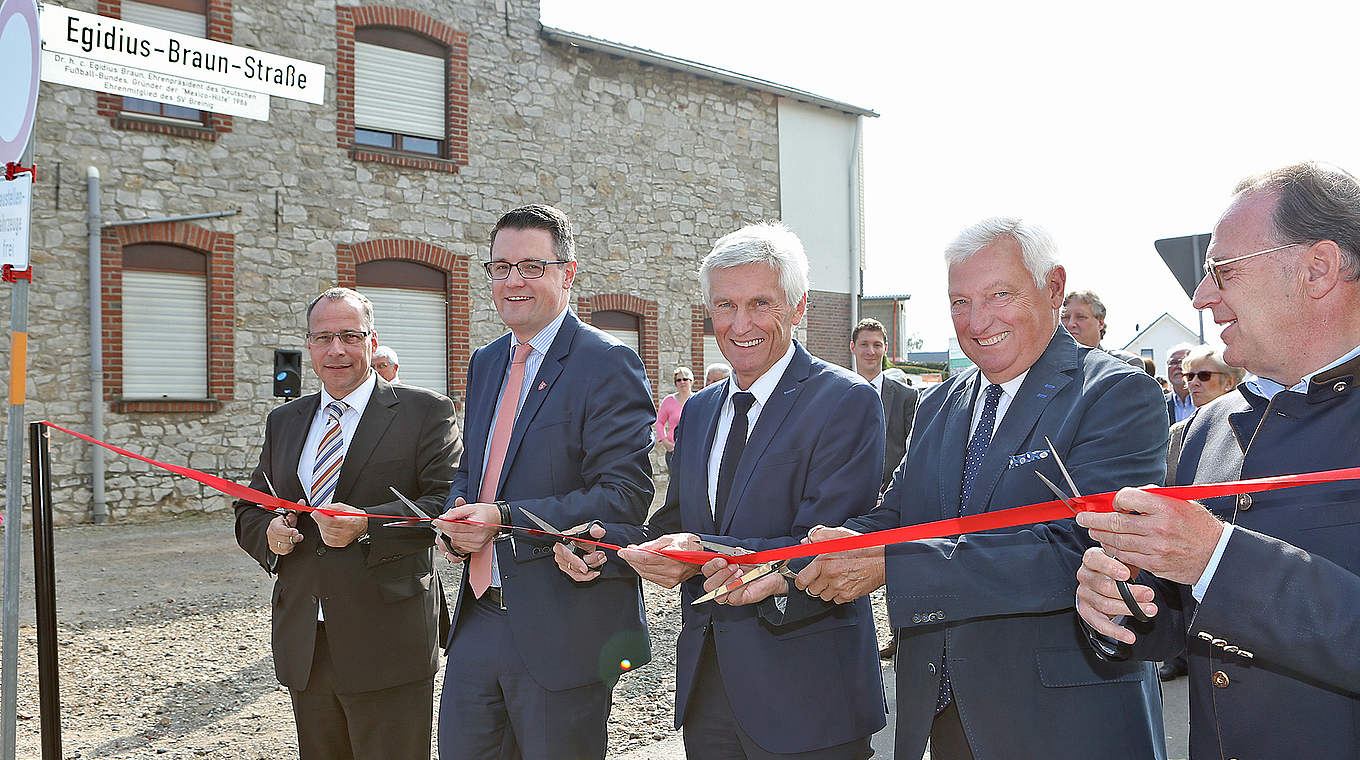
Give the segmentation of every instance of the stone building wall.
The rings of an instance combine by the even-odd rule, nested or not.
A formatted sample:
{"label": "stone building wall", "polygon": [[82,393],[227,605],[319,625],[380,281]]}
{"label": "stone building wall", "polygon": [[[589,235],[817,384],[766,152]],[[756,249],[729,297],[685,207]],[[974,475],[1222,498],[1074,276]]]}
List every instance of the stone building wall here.
{"label": "stone building wall", "polygon": [[[273,348],[301,348],[304,304],[324,288],[352,277],[354,254],[394,240],[409,250],[437,250],[462,284],[465,345],[449,347],[459,357],[503,332],[478,263],[486,259],[488,230],[503,210],[537,200],[562,207],[575,221],[581,265],[572,303],[654,303],[655,340],[648,375],[669,379],[670,367],[691,363],[699,290],[694,271],[714,239],[746,222],[779,215],[777,117],[774,95],[547,41],[540,36],[537,3],[511,2],[507,19],[488,1],[391,0],[393,8],[424,14],[467,36],[467,161],[453,172],[356,159],[337,143],[337,11],[334,2],[213,1],[213,9],[230,8],[230,42],[324,64],[328,68],[325,106],[274,98],[269,122],[239,118],[207,139],[116,127],[96,92],[42,84],[35,141],[40,181],[34,193],[27,417],[89,431],[92,403],[104,403],[107,439],[148,455],[244,482],[257,460],[266,414],[277,405],[270,380]],[[104,222],[241,209],[237,215],[186,223],[231,243],[230,356],[211,358],[230,389],[209,406],[188,411],[129,410],[114,400],[91,400],[88,352],[85,167],[101,171]],[[113,521],[154,519],[192,511],[230,513],[229,500],[195,484],[111,454],[106,458],[108,506]],[[60,524],[91,520],[89,446],[53,432],[54,495]],[[70,0],[70,8],[97,12],[96,0]],[[459,395],[464,367],[453,366],[451,392]],[[319,386],[309,368],[304,370],[304,393]],[[0,304],[8,314],[10,288],[0,288]],[[58,164],[62,197],[55,198]]]}

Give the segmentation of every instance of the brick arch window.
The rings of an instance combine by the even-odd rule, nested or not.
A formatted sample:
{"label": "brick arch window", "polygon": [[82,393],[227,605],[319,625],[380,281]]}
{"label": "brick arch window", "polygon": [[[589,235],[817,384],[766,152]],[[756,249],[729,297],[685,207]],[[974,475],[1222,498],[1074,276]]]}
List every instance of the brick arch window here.
{"label": "brick arch window", "polygon": [[[233,27],[232,0],[98,0],[97,10],[98,14],[184,34],[188,34],[226,43],[232,43]],[[220,135],[232,132],[232,117],[154,101],[106,93],[98,93],[97,110],[100,115],[109,117],[114,128],[164,134],[213,141]]]}
{"label": "brick arch window", "polygon": [[[465,371],[470,358],[468,258],[431,244],[411,240],[383,239],[337,246],[337,280],[340,285],[357,288],[374,301],[376,326],[380,343],[392,346],[399,355],[401,381],[422,386],[421,378],[442,372],[442,378],[423,384],[459,400],[465,390]],[[428,343],[435,327],[430,324],[441,300],[443,308],[443,343],[432,347]],[[401,336],[412,336],[416,344],[404,351]],[[418,369],[422,364],[426,368],[408,376],[408,369]],[[438,369],[430,368],[437,360],[441,364]]]}
{"label": "brick arch window", "polygon": [[158,223],[105,228],[102,249],[104,392],[114,412],[212,412],[234,397],[234,236],[187,223]]}
{"label": "brick arch window", "polygon": [[578,299],[577,308],[578,315],[585,321],[601,329],[611,332],[636,329],[637,339],[637,351],[642,360],[656,400],[663,396],[658,386],[658,303],[627,294],[602,294]]}
{"label": "brick arch window", "polygon": [[362,6],[337,6],[337,141],[355,160],[384,162],[410,168],[455,172],[468,163],[467,129],[468,79],[467,35],[422,13],[407,9],[368,5]]}

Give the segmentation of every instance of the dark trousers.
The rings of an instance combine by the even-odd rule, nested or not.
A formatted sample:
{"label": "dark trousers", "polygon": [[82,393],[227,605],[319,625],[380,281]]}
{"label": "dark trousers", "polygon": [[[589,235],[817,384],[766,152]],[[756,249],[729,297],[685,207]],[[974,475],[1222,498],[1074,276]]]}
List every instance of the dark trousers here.
{"label": "dark trousers", "polygon": [[969,746],[955,701],[951,701],[946,708],[936,715],[932,723],[930,735],[930,755],[933,760],[973,760],[973,755]]}
{"label": "dark trousers", "polygon": [[429,759],[433,703],[433,678],[374,691],[354,693],[338,693],[335,689],[334,667],[323,624],[318,624],[315,647],[308,684],[304,690],[290,690],[297,728],[300,760],[425,760]]}
{"label": "dark trousers", "polygon": [[[791,754],[770,753],[758,746],[736,721],[727,696],[711,635],[704,642],[697,675],[687,707],[683,731],[683,739],[687,757],[711,760],[859,760],[873,756],[869,737],[826,748]],[[770,699],[779,699],[779,695],[771,694]]]}
{"label": "dark trousers", "polygon": [[536,683],[517,652],[506,613],[484,601],[473,601],[470,595],[465,598],[451,642],[439,712],[439,760],[597,760],[605,756],[607,744],[607,723],[611,705],[611,689],[600,683],[559,691],[548,691]]}

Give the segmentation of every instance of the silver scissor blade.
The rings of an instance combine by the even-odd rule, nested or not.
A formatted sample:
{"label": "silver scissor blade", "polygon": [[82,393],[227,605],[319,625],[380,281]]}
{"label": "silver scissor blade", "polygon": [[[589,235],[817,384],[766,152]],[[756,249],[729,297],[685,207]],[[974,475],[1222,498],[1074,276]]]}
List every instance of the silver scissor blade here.
{"label": "silver scissor blade", "polygon": [[[402,494],[394,486],[388,486],[392,493],[406,506],[418,516],[430,520],[434,520],[433,516],[423,510],[414,502]],[[432,524],[429,526],[437,531]]]}
{"label": "silver scissor blade", "polygon": [[1050,439],[1046,435],[1045,440],[1048,443],[1050,452],[1059,468],[1070,490],[1070,492],[1074,497],[1082,495],[1080,491],[1076,486],[1070,474],[1061,458],[1058,454]]}
{"label": "silver scissor blade", "polygon": [[551,525],[527,509],[521,507],[520,511],[538,526],[541,530],[558,536],[562,535],[561,531]]}
{"label": "silver scissor blade", "polygon": [[1068,505],[1069,499],[1068,495],[1062,491],[1050,480],[1040,472],[1035,471],[1035,475],[1052,491],[1054,495],[1066,505]]}
{"label": "silver scissor blade", "polygon": [[271,495],[278,499],[278,495],[269,477],[266,473],[262,471],[261,473],[265,481]]}

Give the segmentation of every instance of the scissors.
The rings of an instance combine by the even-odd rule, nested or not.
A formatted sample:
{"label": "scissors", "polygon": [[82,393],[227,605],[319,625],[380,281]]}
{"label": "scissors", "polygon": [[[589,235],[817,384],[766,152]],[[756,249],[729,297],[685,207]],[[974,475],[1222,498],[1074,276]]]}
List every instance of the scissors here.
{"label": "scissors", "polygon": [[565,533],[559,530],[527,509],[520,507],[521,512],[545,532],[554,534],[555,542],[566,545],[577,557],[583,557],[591,552],[578,547],[571,539],[580,538],[590,538],[590,530],[597,525],[603,527],[601,522],[597,520],[592,521],[579,530],[569,533]]}
{"label": "scissors", "polygon": [[[1075,514],[1078,510],[1071,504],[1070,499],[1081,496],[1070,474],[1051,441],[1045,436],[1050,452],[1055,462],[1058,466],[1070,490],[1070,495],[1062,491],[1051,481],[1040,472],[1035,471],[1035,475]],[[1127,581],[1115,581],[1116,586],[1132,617],[1141,622],[1149,622],[1152,618],[1144,613],[1134,597]]]}
{"label": "scissors", "polygon": [[[723,586],[713,590],[690,603],[696,605],[726,594],[746,584],[775,572],[787,578],[794,578],[798,575],[787,567],[787,560],[780,560],[759,565],[746,572],[739,578]],[[741,547],[734,547],[706,540],[700,540],[701,548],[733,558],[752,553],[752,550]]]}
{"label": "scissors", "polygon": [[[281,507],[278,507],[268,510],[286,518],[291,515],[295,515],[297,512]],[[278,495],[267,474],[268,473],[261,472],[267,486],[271,495],[278,499]],[[303,503],[305,503],[305,496]]]}
{"label": "scissors", "polygon": [[449,538],[438,529],[433,523],[434,517],[426,512],[415,503],[401,493],[393,486],[388,486],[391,491],[405,506],[416,514],[420,519],[388,523],[388,527],[415,527],[432,529],[435,533],[437,538],[441,539],[450,552],[459,557],[466,557],[470,555],[454,548]]}

